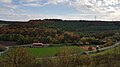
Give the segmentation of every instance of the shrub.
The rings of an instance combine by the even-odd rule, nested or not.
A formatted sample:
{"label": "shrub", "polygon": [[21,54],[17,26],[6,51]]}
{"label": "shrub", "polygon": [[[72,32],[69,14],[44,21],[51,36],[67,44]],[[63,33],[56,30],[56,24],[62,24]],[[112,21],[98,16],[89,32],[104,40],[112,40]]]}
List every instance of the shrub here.
{"label": "shrub", "polygon": [[88,51],[89,51],[93,50],[92,46],[89,46]]}
{"label": "shrub", "polygon": [[4,46],[0,45],[0,51],[4,51],[6,48]]}

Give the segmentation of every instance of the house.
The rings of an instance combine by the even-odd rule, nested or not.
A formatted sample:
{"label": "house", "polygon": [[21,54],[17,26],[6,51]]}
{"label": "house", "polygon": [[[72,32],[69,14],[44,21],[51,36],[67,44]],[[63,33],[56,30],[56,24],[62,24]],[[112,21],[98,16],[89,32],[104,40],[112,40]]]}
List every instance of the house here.
{"label": "house", "polygon": [[30,46],[33,47],[44,47],[44,44],[42,43],[34,43]]}

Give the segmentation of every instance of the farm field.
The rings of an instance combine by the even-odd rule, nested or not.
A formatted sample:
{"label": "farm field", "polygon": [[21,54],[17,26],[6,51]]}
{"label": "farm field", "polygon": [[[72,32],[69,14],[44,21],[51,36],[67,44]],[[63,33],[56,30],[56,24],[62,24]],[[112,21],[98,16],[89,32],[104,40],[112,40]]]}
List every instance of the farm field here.
{"label": "farm field", "polygon": [[54,56],[61,50],[63,49],[61,48],[65,48],[63,47],[73,50],[71,51],[75,51],[75,53],[79,53],[85,51],[81,48],[76,46],[63,46],[61,47],[53,47],[39,48],[27,48],[28,52],[34,56],[45,57]]}

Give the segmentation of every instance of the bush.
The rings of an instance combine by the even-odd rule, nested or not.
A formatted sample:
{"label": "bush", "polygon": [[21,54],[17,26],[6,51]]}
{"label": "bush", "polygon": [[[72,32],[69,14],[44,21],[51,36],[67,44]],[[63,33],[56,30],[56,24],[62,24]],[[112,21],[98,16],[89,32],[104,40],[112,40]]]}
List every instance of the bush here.
{"label": "bush", "polygon": [[89,45],[88,51],[89,51],[93,50],[91,45],[90,47]]}
{"label": "bush", "polygon": [[6,48],[1,45],[0,46],[0,52],[5,50]]}

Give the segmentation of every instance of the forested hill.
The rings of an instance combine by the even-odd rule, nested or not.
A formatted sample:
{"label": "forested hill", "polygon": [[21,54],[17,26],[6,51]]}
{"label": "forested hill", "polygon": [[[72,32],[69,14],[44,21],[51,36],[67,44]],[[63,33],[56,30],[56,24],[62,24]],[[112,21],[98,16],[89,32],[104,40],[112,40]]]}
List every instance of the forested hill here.
{"label": "forested hill", "polygon": [[[0,24],[1,25],[0,30],[0,41],[13,41],[17,43],[18,44],[29,44],[34,42],[51,43],[68,43],[79,42],[83,44],[93,44],[90,42],[94,40],[97,41],[100,39],[110,36],[114,35],[116,33],[120,33],[120,22],[116,21],[115,22],[107,21],[108,22],[102,21],[87,21],[83,20],[79,21],[68,20],[52,19],[47,19],[43,20],[31,20],[27,22],[11,22],[13,24],[4,25]],[[6,23],[6,22],[2,21],[2,23]],[[7,23],[11,23],[9,21],[8,20]]]}
{"label": "forested hill", "polygon": [[59,22],[57,21],[68,22],[90,22],[97,23],[95,22],[100,23],[98,22],[103,23],[107,23],[105,22],[114,23],[112,22],[117,23],[119,23],[120,21],[103,21],[95,20],[97,21],[93,20],[68,20],[56,19],[42,19],[44,20],[38,19],[40,20],[35,20],[23,21],[10,21],[0,20],[0,23],[7,23],[12,22],[10,23],[15,23],[20,22],[18,23],[29,22],[34,22],[38,21],[36,22],[40,21],[38,22],[45,21],[56,21]]}
{"label": "forested hill", "polygon": [[18,23],[27,23],[27,21],[8,21],[0,20],[0,24],[7,24]]}
{"label": "forested hill", "polygon": [[[65,31],[80,32],[85,32],[83,31],[88,32],[90,32],[93,31],[91,32],[96,31],[112,31],[110,30],[114,31],[112,30],[116,31],[114,30],[120,30],[120,21],[94,21],[80,20],[67,20],[53,19],[47,19],[45,20],[30,20],[29,23],[36,24],[36,27],[40,27],[38,28],[44,27],[56,29],[64,30]],[[39,24],[40,23],[42,24]]]}
{"label": "forested hill", "polygon": [[120,30],[120,21],[97,21],[83,20],[68,20],[54,19],[46,19],[42,20],[31,20],[24,22],[22,22],[18,21],[20,22],[16,21],[0,21],[0,24],[6,23],[4,24],[8,23],[6,24],[11,24],[15,26],[15,25],[19,27],[23,27],[23,26],[27,27],[31,27],[44,28],[50,28],[60,30],[74,32],[92,32],[107,31],[116,31]]}

